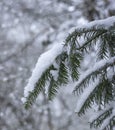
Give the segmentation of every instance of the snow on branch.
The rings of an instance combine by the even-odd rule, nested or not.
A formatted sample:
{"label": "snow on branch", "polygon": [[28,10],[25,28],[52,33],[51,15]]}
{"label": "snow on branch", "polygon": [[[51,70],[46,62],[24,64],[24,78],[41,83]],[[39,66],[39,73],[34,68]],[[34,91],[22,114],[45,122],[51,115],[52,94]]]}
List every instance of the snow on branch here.
{"label": "snow on branch", "polygon": [[[74,45],[74,43],[77,44],[76,48],[78,49],[76,50],[83,51],[85,49],[90,48],[90,47],[95,45],[93,44],[96,44],[99,39],[102,41],[104,37],[108,36],[106,35],[110,36],[109,33],[112,33],[114,36],[115,20],[115,16],[111,17],[110,17],[103,20],[96,20],[87,24],[84,24],[86,25],[76,27],[74,31],[71,32],[68,36],[65,41],[66,41],[66,44],[70,44],[71,47],[73,43]],[[108,42],[112,39],[111,38],[107,39],[108,38],[104,39]]]}
{"label": "snow on branch", "polygon": [[74,91],[76,91],[77,88],[81,86],[81,83],[87,79],[89,75],[90,75],[96,71],[101,71],[103,69],[108,67],[109,66],[113,65],[115,62],[115,57],[111,57],[113,58],[106,60],[102,60],[97,63],[96,62],[96,66],[95,64],[91,69],[88,69],[79,79],[76,83],[76,86]]}
{"label": "snow on branch", "polygon": [[[64,44],[59,43],[54,45],[51,49],[40,56],[35,67],[29,80],[27,85],[24,90],[24,99],[28,107],[33,103],[41,91],[45,86],[44,82],[46,83],[49,77],[50,81],[50,83],[52,83],[51,76],[52,78],[51,69],[47,72],[51,74],[48,78],[42,78],[46,75],[44,74],[47,69],[52,65],[55,63],[57,57],[61,54],[66,50],[67,51],[67,55],[62,55],[61,58],[58,58],[59,62],[59,69],[61,65],[62,65],[61,69],[57,71],[62,73],[61,74],[57,73],[56,72],[57,75],[60,79],[57,83],[58,86],[63,83],[68,84],[68,82],[64,82],[63,78],[64,79],[67,80],[68,76],[68,74],[72,74],[70,76],[71,78],[76,80],[75,93],[77,89],[82,88],[84,81],[86,81],[89,77],[89,79],[93,79],[91,76],[96,72],[100,72],[104,69],[108,68],[109,66],[113,66],[115,62],[114,51],[114,50],[111,49],[114,48],[114,44],[108,39],[113,39],[114,30],[115,24],[115,16],[102,20],[98,20],[90,23],[81,27],[77,27],[75,31],[68,36]],[[106,38],[107,46],[110,50],[112,50],[112,54],[110,59],[104,59],[98,62],[90,69],[85,72],[84,75],[80,76],[80,79],[79,76],[78,69],[80,68],[80,64],[83,58],[82,52],[86,49],[89,48],[93,47],[94,43],[98,41],[99,39],[107,37],[108,35],[108,38]],[[85,100],[82,100],[89,96],[91,92],[95,89],[95,85],[97,84],[94,84],[85,89],[89,89],[87,93],[83,94],[86,96],[83,96],[79,102],[78,109],[79,111]],[[55,91],[58,87],[54,85],[51,87],[54,89],[49,89],[51,94],[55,92]],[[84,38],[84,40],[78,39],[82,37]],[[106,52],[102,52],[102,54],[104,53]],[[111,43],[110,45],[108,44]]]}
{"label": "snow on branch", "polygon": [[115,25],[115,16],[114,16],[101,20],[96,20],[82,26],[79,26],[75,29],[84,28],[89,29],[95,27],[101,27],[107,29],[108,29],[113,26]]}
{"label": "snow on branch", "polygon": [[38,60],[35,67],[29,80],[27,85],[24,90],[24,97],[28,97],[30,91],[31,92],[33,90],[36,83],[39,79],[44,71],[48,68],[49,68],[50,65],[52,65],[56,57],[60,54],[61,54],[63,46],[63,44],[59,43],[61,44],[57,43],[59,44],[56,44],[49,50],[41,55]]}
{"label": "snow on branch", "polygon": [[110,123],[110,122],[115,115],[112,113],[111,116],[105,119],[100,128],[100,130],[102,130],[106,129],[106,128]]}
{"label": "snow on branch", "polygon": [[89,96],[93,91],[98,84],[99,82],[98,78],[97,80],[94,81],[96,82],[91,83],[88,87],[84,89],[84,91],[80,97],[77,103],[76,112],[79,113],[79,112],[86,101]]}
{"label": "snow on branch", "polygon": [[89,122],[93,122],[98,118],[103,115],[106,111],[111,111],[109,110],[113,109],[115,104],[113,102],[110,104],[105,108],[104,109],[94,113],[96,114],[94,115],[92,115],[89,120]]}

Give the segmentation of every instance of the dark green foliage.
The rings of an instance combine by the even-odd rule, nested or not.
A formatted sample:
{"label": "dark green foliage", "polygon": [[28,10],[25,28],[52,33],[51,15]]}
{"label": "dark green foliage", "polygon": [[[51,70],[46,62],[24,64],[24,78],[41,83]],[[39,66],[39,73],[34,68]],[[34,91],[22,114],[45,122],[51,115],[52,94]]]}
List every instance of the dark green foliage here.
{"label": "dark green foliage", "polygon": [[34,102],[41,91],[43,91],[44,88],[46,84],[47,79],[48,80],[50,80],[51,77],[50,70],[54,70],[55,69],[53,65],[51,65],[42,75],[41,77],[36,84],[34,90],[31,92],[30,93],[25,103],[25,108],[28,109]]}
{"label": "dark green foliage", "polygon": [[52,76],[51,80],[48,91],[48,96],[49,100],[52,100],[55,96],[57,92],[58,88],[58,84],[57,83],[53,78]]}
{"label": "dark green foliage", "polygon": [[81,94],[79,93],[83,92],[83,90],[89,83],[90,85],[90,81],[91,81],[95,82],[93,81],[98,77],[103,77],[103,73],[105,73],[104,70],[105,72],[107,68],[113,66],[114,66],[115,63],[115,61],[113,65],[113,63],[107,63],[103,66],[99,67],[101,68],[95,69],[93,71],[89,72],[88,73],[82,80],[82,81],[78,83],[74,90],[74,93]]}
{"label": "dark green foliage", "polygon": [[[31,92],[30,93],[25,104],[26,109],[28,109],[33,103],[39,94],[41,92],[42,92],[46,85],[47,82],[49,86],[48,89],[48,96],[49,100],[52,100],[55,96],[60,86],[64,86],[68,84],[69,81],[78,81],[77,84],[74,89],[74,93],[76,93],[80,96],[83,92],[84,94],[84,89],[88,87],[92,82],[98,81],[98,82],[92,91],[87,97],[81,107],[81,108],[78,113],[79,116],[85,114],[86,110],[90,108],[91,108],[93,104],[97,104],[97,105],[103,112],[95,119],[91,122],[90,126],[93,127],[98,128],[103,124],[106,119],[109,119],[107,125],[102,129],[105,130],[113,130],[113,126],[115,125],[115,116],[113,110],[114,108],[112,107],[106,110],[104,110],[105,108],[115,100],[115,67],[115,22],[112,27],[105,28],[102,26],[94,26],[87,28],[79,28],[74,31],[66,38],[65,43],[63,47],[63,52],[59,55],[56,58],[54,62],[57,64],[56,68],[54,64],[53,64],[43,73],[41,77],[36,84],[33,91]],[[92,66],[89,66],[89,71],[88,69],[82,78],[81,80],[79,77],[80,76],[81,62],[85,59],[84,54],[90,54],[92,48],[95,48],[95,46],[98,46],[97,55],[96,60],[98,61],[97,65],[94,65],[94,69]],[[111,77],[109,77],[110,73],[110,70],[113,70]],[[105,64],[100,65],[100,63],[104,63]],[[57,77],[54,77],[56,73]],[[54,76],[52,73],[53,70]]]}
{"label": "dark green foliage", "polygon": [[63,52],[57,59],[57,63],[59,64],[58,77],[57,81],[58,85],[63,85],[68,83],[68,69],[66,64],[67,60],[68,57],[67,52]]}
{"label": "dark green foliage", "polygon": [[58,77],[57,81],[58,85],[64,85],[68,83],[68,70],[66,66],[62,61],[60,64],[59,70]]}
{"label": "dark green foliage", "polygon": [[99,59],[103,59],[114,56],[115,54],[115,45],[114,40],[115,42],[115,36],[114,31],[112,32],[113,31],[109,31],[107,32],[101,36],[99,47],[99,51],[98,56]]}
{"label": "dark green foliage", "polygon": [[77,49],[82,51],[88,49],[89,47],[89,49],[93,46],[94,46],[95,43],[96,45],[96,41],[100,39],[103,34],[107,33],[107,30],[102,28],[102,27],[99,28],[93,27],[92,28],[87,30],[88,29],[82,28],[84,29],[76,29],[73,33],[69,34],[69,35],[66,39],[66,43],[70,43],[74,41],[75,43],[75,40],[79,39],[80,37],[84,37],[84,42],[82,46],[79,45],[81,44],[77,42],[77,43],[79,47]]}
{"label": "dark green foliage", "polygon": [[48,92],[48,96],[49,100],[52,100],[53,98],[53,96],[54,98],[59,88],[59,86],[64,85],[66,85],[67,84],[69,79],[68,80],[69,76],[68,73],[68,69],[66,65],[66,62],[65,62],[68,56],[66,52],[62,53],[62,54],[58,56],[56,60],[59,65],[59,69],[56,71],[58,72],[58,76],[56,80],[54,80],[53,76],[52,76],[49,87]]}
{"label": "dark green foliage", "polygon": [[100,127],[104,120],[112,114],[112,112],[113,108],[110,108],[104,111],[100,114],[98,114],[100,115],[95,118],[97,119],[95,119],[91,122],[90,127],[95,127],[96,128]]}
{"label": "dark green foliage", "polygon": [[78,80],[79,74],[78,69],[80,66],[80,61],[82,58],[82,56],[78,53],[71,53],[69,58],[70,62],[69,61],[70,64],[69,65],[71,76],[73,80],[74,81]]}
{"label": "dark green foliage", "polygon": [[81,115],[83,115],[86,111],[87,109],[91,108],[92,104],[94,104],[94,103],[101,107],[102,105],[102,107],[107,105],[111,100],[112,102],[114,97],[113,93],[113,89],[114,89],[112,85],[111,81],[110,81],[107,79],[101,77],[99,82],[98,84],[90,94],[86,99],[80,110],[78,114]]}
{"label": "dark green foliage", "polygon": [[97,119],[94,119],[90,124],[91,129],[92,127],[100,129],[98,128],[102,126],[101,125],[105,123],[106,122],[104,122],[106,118],[108,122],[107,121],[107,125],[103,125],[102,128],[104,130],[113,130],[113,126],[115,125],[115,118],[114,113],[112,116],[113,110],[114,112],[113,108],[109,107],[111,108],[109,108],[105,110],[103,110],[103,112],[99,115],[95,118]]}

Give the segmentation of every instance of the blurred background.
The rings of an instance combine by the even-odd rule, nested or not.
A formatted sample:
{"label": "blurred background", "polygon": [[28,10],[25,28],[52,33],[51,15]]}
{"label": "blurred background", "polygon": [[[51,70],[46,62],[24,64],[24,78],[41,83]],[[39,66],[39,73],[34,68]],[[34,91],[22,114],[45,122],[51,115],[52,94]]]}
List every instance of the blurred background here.
{"label": "blurred background", "polygon": [[[28,79],[31,75],[31,73],[39,56],[44,52],[51,48],[53,44],[64,41],[66,37],[69,33],[71,29],[73,29],[77,26],[85,24],[90,21],[106,18],[115,15],[115,0],[43,0],[0,0],[0,130],[89,130],[89,122],[88,124],[89,115],[91,115],[91,112],[89,112],[84,116],[82,118],[78,118],[77,114],[75,114],[75,110],[77,98],[72,93],[72,89],[67,89],[72,87],[70,84],[67,88],[62,88],[55,99],[51,102],[48,102],[45,96],[44,92],[39,96],[36,102],[30,110],[25,110],[21,99],[23,95],[24,88],[27,83]],[[83,69],[87,69],[87,63],[81,67],[83,67]]]}

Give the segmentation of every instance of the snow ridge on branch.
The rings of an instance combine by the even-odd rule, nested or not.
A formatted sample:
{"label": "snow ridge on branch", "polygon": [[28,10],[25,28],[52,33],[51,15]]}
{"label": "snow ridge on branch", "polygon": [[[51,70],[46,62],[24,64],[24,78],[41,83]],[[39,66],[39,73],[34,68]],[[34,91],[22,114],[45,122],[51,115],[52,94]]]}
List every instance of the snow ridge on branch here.
{"label": "snow ridge on branch", "polygon": [[[26,109],[30,108],[35,101],[39,94],[47,87],[47,96],[51,101],[55,96],[59,88],[59,87],[67,85],[69,81],[73,81],[76,85],[74,90],[81,98],[78,103],[77,110],[79,115],[85,114],[86,110],[92,107],[94,103],[102,109],[110,103],[114,101],[115,89],[114,91],[115,83],[115,75],[111,73],[111,80],[108,76],[112,69],[114,74],[115,62],[115,16],[102,20],[98,20],[90,23],[81,27],[77,27],[73,32],[69,34],[65,41],[65,44],[57,44],[50,50],[41,55],[34,69],[27,85],[24,92],[25,107]],[[115,113],[113,112],[114,108],[113,107],[107,111],[106,111],[91,123],[91,127],[98,127],[102,125],[102,129],[107,130],[113,128],[113,125]],[[80,72],[82,61],[85,59],[84,54],[88,54],[96,45],[98,48],[96,51],[97,55],[96,56],[97,61],[93,67],[89,66],[89,68],[82,76]],[[106,121],[108,122],[104,124],[104,119]]]}

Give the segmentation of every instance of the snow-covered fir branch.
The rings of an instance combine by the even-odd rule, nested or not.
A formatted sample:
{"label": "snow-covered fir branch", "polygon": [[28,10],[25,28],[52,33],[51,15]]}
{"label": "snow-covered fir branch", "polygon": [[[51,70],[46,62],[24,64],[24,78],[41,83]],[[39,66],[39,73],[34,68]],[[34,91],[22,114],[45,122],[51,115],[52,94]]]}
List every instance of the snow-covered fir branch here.
{"label": "snow-covered fir branch", "polygon": [[[57,92],[60,86],[67,85],[71,79],[76,83],[74,90],[76,92],[81,96],[78,102],[77,107],[77,112],[85,115],[86,109],[90,108],[95,102],[99,106],[105,105],[105,107],[110,103],[114,101],[115,89],[114,91],[115,83],[115,75],[111,73],[111,79],[107,76],[110,75],[110,70],[113,70],[114,74],[115,64],[115,16],[109,18],[102,20],[98,20],[90,23],[81,27],[77,27],[66,39],[64,44],[57,44],[50,50],[41,55],[34,69],[27,85],[25,88],[24,93],[25,107],[28,108],[33,104],[37,97],[43,90],[47,85],[48,90],[47,92],[49,97],[54,97]],[[110,123],[114,121],[114,110],[107,112],[103,114],[92,123],[92,126],[97,127],[101,125],[102,130],[108,130],[107,127],[113,128],[113,124]],[[88,70],[81,73],[80,70],[82,69],[81,66],[83,60],[85,60],[85,54],[89,54],[98,44],[98,53],[95,59],[98,59],[96,64],[95,61],[93,67],[89,65]],[[57,67],[55,67],[54,63],[57,63]],[[53,98],[48,98],[51,99]]]}
{"label": "snow-covered fir branch", "polygon": [[63,45],[62,43],[59,43],[55,45],[50,50],[44,53],[39,57],[35,67],[29,80],[27,85],[24,90],[24,97],[27,97],[29,95],[29,91],[30,92],[33,90],[36,83],[39,79],[44,71],[51,65],[52,65],[55,59],[62,51]]}

